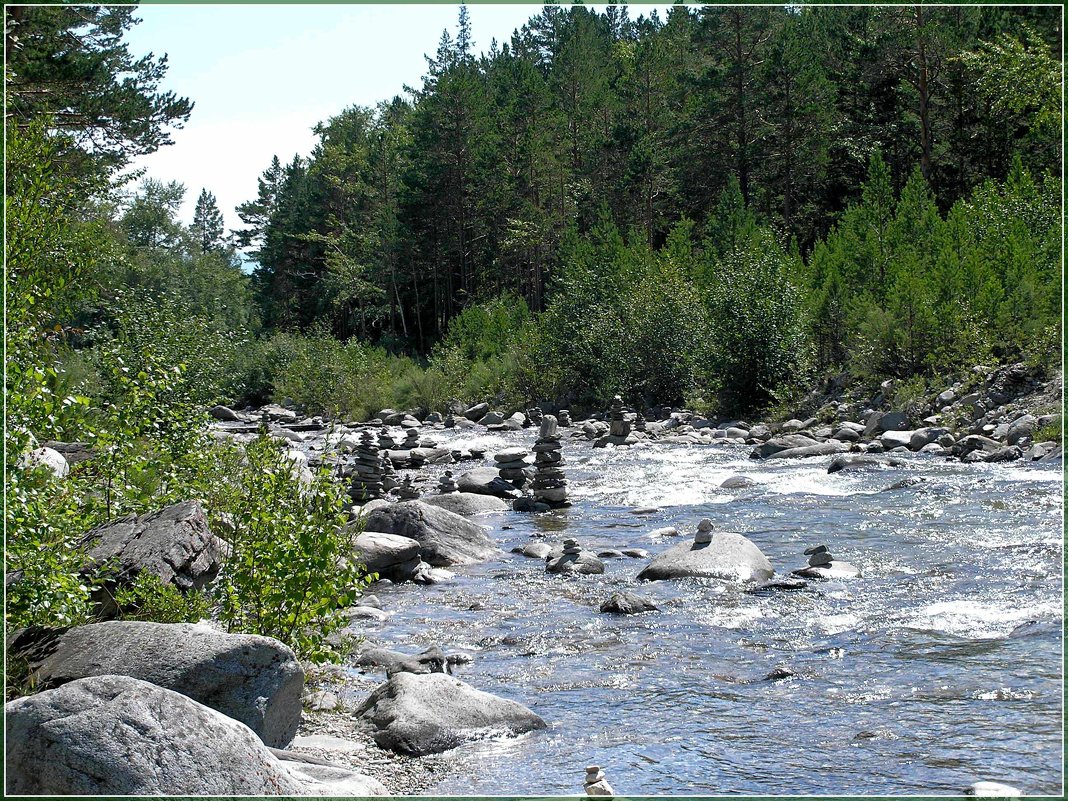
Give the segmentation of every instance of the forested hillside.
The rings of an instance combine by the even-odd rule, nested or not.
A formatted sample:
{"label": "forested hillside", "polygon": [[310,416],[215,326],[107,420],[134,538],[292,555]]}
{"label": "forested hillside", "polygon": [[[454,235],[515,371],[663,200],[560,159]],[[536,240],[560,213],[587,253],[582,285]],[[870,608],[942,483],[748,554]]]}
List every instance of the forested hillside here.
{"label": "forested hillside", "polygon": [[[238,234],[260,263],[253,283],[267,329],[322,331],[433,359],[448,393],[470,400],[507,388],[518,399],[595,403],[620,390],[645,403],[718,398],[727,406],[758,406],[798,383],[847,366],[869,377],[933,374],[971,361],[1054,353],[1059,315],[1060,17],[1050,8],[672,8],[666,18],[630,18],[624,6],[597,13],[580,6],[548,6],[504,43],[473,43],[465,9],[454,32],[444,32],[420,88],[373,108],[351,107],[318,125],[319,144],[308,158],[272,162],[261,178],[259,196],[238,209],[247,226]],[[474,308],[512,307],[510,323],[471,342]]]}

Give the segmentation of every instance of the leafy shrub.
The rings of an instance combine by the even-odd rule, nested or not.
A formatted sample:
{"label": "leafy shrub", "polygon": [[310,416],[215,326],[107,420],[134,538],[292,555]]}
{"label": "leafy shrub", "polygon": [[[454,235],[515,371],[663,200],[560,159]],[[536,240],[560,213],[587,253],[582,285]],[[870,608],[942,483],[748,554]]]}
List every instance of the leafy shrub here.
{"label": "leafy shrub", "polygon": [[229,512],[228,540],[231,550],[216,586],[220,618],[228,630],[272,636],[291,646],[301,657],[316,662],[337,659],[340,650],[331,636],[347,624],[341,608],[352,603],[368,580],[360,566],[350,561],[355,530],[346,527],[345,489],[326,472],[319,472],[307,487],[294,478],[294,466],[282,446],[263,433],[247,445],[240,475],[222,491],[227,497],[216,499],[215,507]]}
{"label": "leafy shrub", "polygon": [[201,592],[182,593],[175,585],[165,584],[156,576],[147,572],[141,572],[130,586],[116,591],[114,599],[120,611],[120,618],[128,620],[142,620],[163,623],[172,623],[197,622],[207,617],[210,611],[210,605],[207,596]]}

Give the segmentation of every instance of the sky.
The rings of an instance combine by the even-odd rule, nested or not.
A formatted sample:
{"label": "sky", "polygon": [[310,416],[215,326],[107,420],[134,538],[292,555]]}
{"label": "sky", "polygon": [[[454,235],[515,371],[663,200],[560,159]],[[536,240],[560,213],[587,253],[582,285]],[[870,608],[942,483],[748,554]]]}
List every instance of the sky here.
{"label": "sky", "polygon": [[[181,217],[189,223],[201,188],[213,193],[230,229],[241,226],[234,207],[257,196],[257,180],[276,154],[285,164],[296,154],[308,156],[315,142],[311,127],[353,105],[372,105],[402,93],[404,85],[419,87],[426,70],[425,54],[434,54],[444,29],[455,35],[459,5],[141,5],[136,14],[141,20],[127,36],[132,54],[167,54],[169,68],[160,88],[189,98],[196,105],[184,128],[171,132],[174,143],[138,160],[133,164],[154,179],[183,182],[187,190]],[[497,5],[476,3],[468,6],[476,51],[487,50],[493,37],[502,43],[542,6],[517,4]],[[632,19],[655,7],[631,5]]]}

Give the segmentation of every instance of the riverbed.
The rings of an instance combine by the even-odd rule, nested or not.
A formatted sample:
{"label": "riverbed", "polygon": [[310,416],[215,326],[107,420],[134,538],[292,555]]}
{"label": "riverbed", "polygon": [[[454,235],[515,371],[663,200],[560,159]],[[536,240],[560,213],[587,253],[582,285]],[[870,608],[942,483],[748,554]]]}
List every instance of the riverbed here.
{"label": "riverbed", "polygon": [[[980,780],[1004,781],[1029,794],[1059,795],[1062,783],[1063,482],[1059,466],[963,464],[918,454],[905,457],[906,467],[826,474],[827,458],[754,462],[746,445],[658,445],[596,449],[586,440],[564,439],[572,508],[539,516],[510,512],[479,516],[502,550],[498,559],[455,570],[452,580],[429,587],[405,585],[375,589],[390,617],[382,622],[358,621],[358,633],[384,645],[413,653],[433,644],[474,657],[455,674],[475,687],[524,703],[548,721],[549,729],[514,739],[486,740],[449,752],[455,767],[426,794],[580,794],[585,765],[600,764],[618,794],[949,794]],[[810,583],[805,590],[754,594],[716,580],[639,583],[634,578],[648,560],[606,557],[604,576],[547,576],[542,562],[509,552],[538,536],[553,544],[573,536],[588,550],[642,548],[654,555],[680,540],[650,532],[675,525],[689,538],[702,517],[754,541],[782,576],[805,564],[804,549],[820,544],[864,573],[857,579]],[[433,432],[441,445],[495,450],[534,443],[535,431],[488,433]],[[598,613],[600,603],[622,589],[653,599],[661,611],[626,617]],[[757,483],[745,489],[721,490],[723,480],[742,473]],[[444,467],[416,473],[429,489]],[[925,482],[900,489],[886,489],[905,477],[923,477]],[[797,675],[776,681],[764,678],[780,666]]]}

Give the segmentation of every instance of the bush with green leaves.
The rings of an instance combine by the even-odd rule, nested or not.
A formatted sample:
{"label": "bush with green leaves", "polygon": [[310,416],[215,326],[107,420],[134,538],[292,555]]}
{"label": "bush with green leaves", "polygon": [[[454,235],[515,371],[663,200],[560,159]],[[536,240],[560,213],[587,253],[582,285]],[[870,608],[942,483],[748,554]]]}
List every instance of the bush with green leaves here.
{"label": "bush with green leaves", "polygon": [[228,483],[227,499],[219,507],[227,511],[228,525],[224,535],[231,549],[215,588],[220,604],[219,617],[228,630],[272,636],[291,646],[301,657],[316,662],[337,659],[340,647],[332,636],[348,623],[342,609],[356,599],[369,579],[361,567],[352,560],[352,544],[358,530],[346,525],[345,488],[326,471],[320,471],[307,485],[294,478],[294,464],[283,447],[263,433],[244,448],[244,459],[237,479]]}

